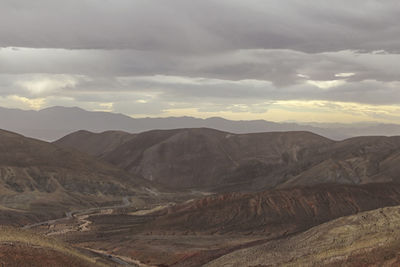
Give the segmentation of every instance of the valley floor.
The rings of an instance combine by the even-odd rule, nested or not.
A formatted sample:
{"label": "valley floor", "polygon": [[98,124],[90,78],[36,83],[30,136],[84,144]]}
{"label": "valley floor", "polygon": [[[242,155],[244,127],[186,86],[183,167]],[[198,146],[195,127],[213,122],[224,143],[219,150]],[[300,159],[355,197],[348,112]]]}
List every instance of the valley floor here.
{"label": "valley floor", "polygon": [[152,232],[146,226],[154,220],[155,215],[150,211],[157,211],[166,207],[164,205],[150,207],[139,211],[131,206],[107,208],[76,213],[70,217],[34,226],[30,229],[41,235],[50,236],[70,244],[75,248],[93,252],[110,259],[114,264],[146,267],[153,266],[260,266],[359,266],[395,266],[399,263],[400,256],[397,252],[400,248],[400,206],[374,210],[343,217],[314,227],[307,231],[274,237],[258,233],[246,234],[242,233],[234,234],[182,232]]}

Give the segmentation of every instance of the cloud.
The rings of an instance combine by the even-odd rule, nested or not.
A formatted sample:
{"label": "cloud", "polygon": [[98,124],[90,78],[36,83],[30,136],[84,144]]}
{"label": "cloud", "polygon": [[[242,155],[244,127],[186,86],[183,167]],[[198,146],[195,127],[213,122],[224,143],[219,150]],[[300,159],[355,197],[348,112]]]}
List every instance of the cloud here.
{"label": "cloud", "polygon": [[358,53],[354,51],[346,51],[312,54],[297,51],[276,49],[236,50],[205,56],[179,56],[128,50],[118,50],[114,51],[98,50],[37,49],[21,48],[17,50],[7,48],[0,50],[0,73],[15,74],[41,73],[95,76],[101,76],[107,79],[117,76],[150,76],[154,75],[200,77],[230,80],[254,79],[270,81],[279,86],[285,86],[295,84],[305,78],[298,75],[306,76],[312,80],[322,80],[348,79],[352,81],[359,81],[370,79],[381,81],[398,81],[400,76],[400,55],[392,54]]}
{"label": "cloud", "polygon": [[34,109],[36,110],[41,108],[44,106],[45,100],[44,98],[36,98],[32,99],[15,95],[11,95],[9,96],[5,96],[7,97],[0,96],[0,105],[3,107],[13,108],[30,109]]}
{"label": "cloud", "polygon": [[321,1],[315,2],[296,0],[281,1],[277,0],[266,1],[254,0],[243,1],[235,0],[209,0],[197,1],[171,0],[167,2],[154,0],[121,0],[107,1],[73,0],[68,1],[54,0],[37,0],[33,2],[28,0],[2,0],[0,11],[1,25],[13,25],[13,27],[0,27],[0,46],[6,47],[11,46],[45,48],[88,49],[130,49],[152,51],[165,51],[177,53],[198,53],[205,54],[216,51],[246,49],[289,49],[314,53],[328,51],[337,51],[350,49],[371,51],[375,50],[398,51],[400,31],[397,24],[400,8],[397,2],[393,0],[382,1],[376,0],[363,1],[359,0],[350,1],[340,0],[335,1],[335,5]]}
{"label": "cloud", "polygon": [[345,84],[346,82],[342,80],[333,80],[323,81],[307,80],[307,83],[317,87],[321,89],[327,89],[337,87]]}
{"label": "cloud", "polygon": [[[26,74],[1,74],[0,95],[6,96],[15,95],[32,99],[56,97],[72,99],[80,103],[86,102],[113,103],[113,107],[123,106],[117,102],[125,102],[123,110],[131,104],[130,114],[134,114],[135,108],[151,110],[159,112],[173,104],[188,106],[196,104],[206,104],[210,109],[213,104],[213,109],[228,106],[255,105],[278,100],[318,100],[350,102],[379,105],[395,104],[400,103],[400,82],[385,82],[373,80],[356,81],[346,80],[337,80],[317,81],[304,78],[292,85],[284,86],[279,86],[270,81],[253,79],[235,80],[230,80],[200,77],[174,76],[161,75],[145,76],[121,76],[111,77],[76,75],[42,74],[38,75]],[[205,106],[201,109],[206,111]],[[150,108],[153,104],[155,108]]]}
{"label": "cloud", "polygon": [[72,88],[76,86],[78,82],[78,80],[72,76],[66,75],[28,75],[31,77],[23,77],[26,79],[21,79],[15,82],[16,86],[17,86],[23,89],[30,95],[35,97],[42,96],[52,95],[62,90],[68,90],[68,88]]}
{"label": "cloud", "polygon": [[[301,101],[303,109],[307,110],[307,103],[324,103],[324,108],[313,106],[312,110],[323,114],[325,110],[342,109],[341,114],[348,114],[347,107],[336,103],[356,103],[360,105],[396,107],[400,100],[400,57],[398,45],[400,41],[400,29],[397,25],[400,9],[397,1],[359,0],[350,1],[338,0],[334,4],[322,1],[290,0],[286,1],[236,0],[169,1],[149,0],[125,0],[103,1],[81,0],[62,1],[58,0],[3,0],[0,4],[0,97],[18,107],[37,108],[53,105],[81,106],[88,109],[114,111],[134,115],[162,116],[171,112],[195,110],[205,114],[218,113],[231,115],[244,114],[258,116],[277,113],[277,102],[281,103],[280,112],[287,102],[286,114],[294,117],[292,101]],[[365,116],[379,117],[375,111],[361,113]]]}
{"label": "cloud", "polygon": [[355,73],[339,73],[335,74],[335,77],[342,78],[346,78],[351,77],[355,75]]}

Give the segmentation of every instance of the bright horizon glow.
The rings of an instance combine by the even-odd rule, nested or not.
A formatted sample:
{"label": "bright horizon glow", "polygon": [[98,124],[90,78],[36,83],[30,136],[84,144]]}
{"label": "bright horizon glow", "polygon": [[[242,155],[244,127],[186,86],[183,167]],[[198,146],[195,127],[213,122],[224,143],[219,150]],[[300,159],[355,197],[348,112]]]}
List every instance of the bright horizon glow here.
{"label": "bright horizon glow", "polygon": [[[336,102],[334,103],[326,101],[278,101],[269,105],[268,111],[263,113],[239,112],[200,112],[196,109],[192,108],[178,109],[171,109],[167,110],[162,114],[149,115],[145,114],[137,114],[133,115],[127,114],[123,114],[135,118],[154,118],[177,117],[183,117],[185,116],[206,119],[212,117],[219,117],[231,120],[263,120],[277,122],[284,122],[291,121],[301,123],[308,123],[312,122],[321,123],[353,123],[368,122],[385,123],[400,124],[399,116],[384,120],[380,119],[383,115],[400,114],[400,106],[380,106],[362,105],[355,103]],[[47,107],[37,108],[43,103],[43,99],[30,100],[18,97],[13,97],[7,100],[17,101],[28,104],[30,108],[25,108],[25,110],[39,110]],[[98,111],[116,113],[112,108],[112,103],[102,103],[96,108],[89,109],[82,108],[89,111]],[[332,112],[327,106],[335,105],[338,109],[336,112]],[[370,114],[376,114],[373,116]]]}
{"label": "bright horizon glow", "polygon": [[[174,109],[169,110],[161,117],[178,116],[189,116],[201,118],[218,117],[235,120],[264,120],[278,122],[294,121],[301,123],[310,122],[348,123],[371,122],[376,122],[400,124],[400,116],[394,116],[390,119],[382,119],[382,116],[389,116],[392,114],[400,114],[400,106],[380,105],[381,106],[365,105],[356,103],[321,101],[292,101],[277,101],[269,105],[268,111],[264,113],[256,114],[248,112],[206,112],[208,113],[199,112],[195,109],[174,110]],[[334,106],[334,111],[331,110]]]}
{"label": "bright horizon glow", "polygon": [[[204,119],[214,117],[220,117],[225,119],[238,121],[243,120],[263,120],[282,123],[289,121],[299,123],[343,123],[347,124],[356,123],[379,123],[400,124],[400,116],[393,116],[392,119],[386,119],[382,120],[381,116],[393,114],[400,114],[400,106],[394,106],[382,105],[378,106],[370,105],[363,105],[356,103],[321,101],[299,101],[277,101],[273,103],[268,103],[269,107],[268,111],[262,113],[240,112],[201,112],[194,108],[174,109],[167,109],[164,113],[152,115],[144,114],[137,114],[133,115],[127,114],[123,114],[135,118],[153,118],[184,117],[184,116]],[[42,106],[45,100],[41,98],[31,100],[26,98],[13,96],[6,99],[7,102],[14,102],[14,107],[16,102],[27,105],[28,107],[19,107],[19,109],[26,110],[40,110],[52,106]],[[112,103],[101,103],[97,106],[92,108],[79,107],[86,110],[95,112],[98,111],[114,113],[119,113],[114,111]],[[13,106],[5,105],[4,100],[0,98],[1,107],[10,108]],[[337,108],[336,112],[331,111],[332,106]],[[68,106],[72,108],[78,106]]]}

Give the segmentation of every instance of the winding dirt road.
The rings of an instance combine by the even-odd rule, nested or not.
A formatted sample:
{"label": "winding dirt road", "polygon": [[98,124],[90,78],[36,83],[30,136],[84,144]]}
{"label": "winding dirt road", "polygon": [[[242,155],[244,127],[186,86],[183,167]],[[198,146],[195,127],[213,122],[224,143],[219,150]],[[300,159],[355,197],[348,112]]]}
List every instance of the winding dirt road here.
{"label": "winding dirt road", "polygon": [[[71,219],[77,216],[84,216],[89,213],[110,209],[115,209],[127,207],[131,205],[131,203],[128,197],[123,197],[122,204],[118,205],[110,206],[98,207],[75,211],[70,211],[65,213],[65,217],[60,218],[36,223],[23,226],[22,229],[29,229],[40,226],[47,225],[53,225],[57,223]],[[125,261],[118,257],[113,255],[108,254],[103,252],[97,251],[97,253],[120,265],[129,266],[133,266],[135,267],[140,265],[135,264]],[[85,228],[89,223],[89,221],[86,221]]]}
{"label": "winding dirt road", "polygon": [[97,211],[99,211],[109,209],[115,209],[127,207],[131,205],[129,198],[125,196],[122,200],[122,204],[118,205],[110,206],[99,207],[91,208],[75,211],[66,212],[64,217],[56,219],[50,220],[45,221],[32,224],[26,225],[21,228],[25,229],[28,229],[40,226],[46,225],[50,225],[70,219],[78,215],[83,215]]}

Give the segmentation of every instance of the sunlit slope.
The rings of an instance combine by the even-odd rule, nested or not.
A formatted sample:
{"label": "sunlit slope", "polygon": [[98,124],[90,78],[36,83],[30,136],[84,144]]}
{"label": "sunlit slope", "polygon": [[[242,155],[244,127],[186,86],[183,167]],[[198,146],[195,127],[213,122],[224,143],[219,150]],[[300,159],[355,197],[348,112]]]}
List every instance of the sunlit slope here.
{"label": "sunlit slope", "polygon": [[270,242],[263,245],[253,247],[237,251],[224,256],[204,266],[215,266],[398,266],[400,263],[400,256],[398,252],[400,248],[400,206],[395,206],[361,213],[347,217],[343,217],[315,227],[303,233],[288,238]]}

